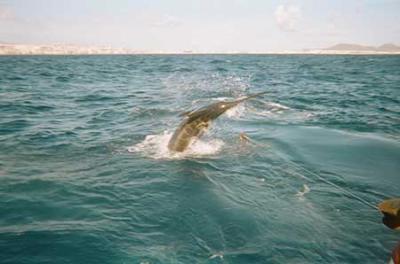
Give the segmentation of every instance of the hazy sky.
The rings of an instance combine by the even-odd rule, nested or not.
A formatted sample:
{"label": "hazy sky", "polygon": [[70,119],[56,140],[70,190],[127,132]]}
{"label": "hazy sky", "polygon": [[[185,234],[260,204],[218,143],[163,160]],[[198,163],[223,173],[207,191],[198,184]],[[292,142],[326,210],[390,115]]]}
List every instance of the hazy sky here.
{"label": "hazy sky", "polygon": [[221,52],[234,51],[279,51],[326,47],[340,42],[373,45],[378,45],[389,42],[400,44],[400,0],[305,0],[301,1],[249,0],[154,0],[0,0],[0,42],[27,43],[39,44],[56,43],[87,45],[101,45],[130,48],[142,51],[180,51],[189,50],[206,52],[211,51]]}

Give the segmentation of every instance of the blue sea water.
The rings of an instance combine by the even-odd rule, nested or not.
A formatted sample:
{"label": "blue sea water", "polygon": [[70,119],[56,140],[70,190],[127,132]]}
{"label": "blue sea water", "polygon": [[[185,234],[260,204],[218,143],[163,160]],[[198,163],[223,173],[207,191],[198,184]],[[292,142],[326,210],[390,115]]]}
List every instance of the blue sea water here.
{"label": "blue sea water", "polygon": [[[137,55],[129,56],[0,56],[0,263],[318,263],[387,263],[391,250],[400,239],[400,233],[386,228],[381,222],[381,214],[372,207],[384,199],[400,195],[400,56],[210,55]],[[180,121],[179,113],[219,100],[236,98],[247,94],[264,91],[268,94],[238,106],[215,121],[208,133],[185,153],[177,155],[168,152],[166,144]],[[238,136],[243,131],[253,143],[241,143]]]}

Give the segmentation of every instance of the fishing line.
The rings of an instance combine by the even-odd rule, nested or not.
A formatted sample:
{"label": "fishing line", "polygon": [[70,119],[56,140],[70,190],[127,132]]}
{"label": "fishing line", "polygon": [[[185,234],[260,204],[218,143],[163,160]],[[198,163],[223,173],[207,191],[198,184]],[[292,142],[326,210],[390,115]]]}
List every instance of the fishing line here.
{"label": "fishing line", "polygon": [[[346,189],[324,178],[318,174],[305,168],[290,160],[286,160],[284,161],[288,162],[295,167],[299,169],[303,170],[303,171],[315,176],[317,178],[325,183],[334,187],[342,192],[355,198],[366,205],[373,208],[378,210],[378,207],[375,205],[367,201],[361,197]],[[308,179],[306,176],[302,175],[304,177]]]}
{"label": "fishing line", "polygon": [[[334,187],[343,193],[353,197],[354,198],[366,205],[377,210],[379,210],[377,206],[367,201],[361,197],[346,189],[324,178],[318,174],[305,168],[302,166],[288,159],[286,159],[282,157],[280,157],[281,159],[290,164],[294,167],[310,174],[314,176],[321,181],[325,183]],[[293,173],[295,173],[300,177],[310,182],[313,182],[313,180],[300,173],[296,172]],[[259,144],[249,139],[248,141],[253,144],[257,146],[267,147],[263,145],[265,144]]]}

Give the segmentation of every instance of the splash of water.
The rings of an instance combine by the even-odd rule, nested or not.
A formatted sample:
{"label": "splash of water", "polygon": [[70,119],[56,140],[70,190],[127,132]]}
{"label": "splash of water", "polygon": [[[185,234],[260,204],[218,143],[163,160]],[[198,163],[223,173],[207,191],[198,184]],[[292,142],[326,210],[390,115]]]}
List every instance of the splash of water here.
{"label": "splash of water", "polygon": [[128,147],[128,152],[135,153],[141,153],[149,157],[156,159],[182,159],[190,157],[198,157],[211,156],[216,154],[223,148],[224,143],[221,139],[216,139],[202,140],[198,139],[183,152],[171,152],[168,148],[168,143],[171,138],[173,133],[166,131],[164,133],[156,135],[147,135],[143,141],[132,146]]}
{"label": "splash of water", "polygon": [[245,115],[247,109],[244,103],[242,103],[226,111],[226,113],[225,113],[228,118],[234,118],[232,119],[239,118]]}
{"label": "splash of water", "polygon": [[229,94],[235,96],[245,94],[249,88],[250,76],[223,75],[216,73],[211,74],[202,72],[201,74],[193,73],[194,72],[186,73],[179,72],[172,74],[163,80],[163,84],[165,88],[163,91],[167,96],[172,94],[176,98],[178,102],[183,102],[189,99],[193,98],[193,92],[196,91],[196,94],[201,94],[200,98],[207,97],[205,98],[214,97],[216,90],[219,93]]}

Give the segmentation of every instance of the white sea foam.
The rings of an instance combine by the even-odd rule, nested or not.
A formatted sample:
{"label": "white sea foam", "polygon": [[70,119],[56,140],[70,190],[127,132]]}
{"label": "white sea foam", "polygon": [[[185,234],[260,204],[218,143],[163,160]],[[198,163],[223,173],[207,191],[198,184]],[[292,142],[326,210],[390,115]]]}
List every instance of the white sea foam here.
{"label": "white sea foam", "polygon": [[224,256],[222,252],[217,252],[219,253],[216,253],[210,256],[209,259],[213,259],[218,257],[219,258],[222,260]]}
{"label": "white sea foam", "polygon": [[263,116],[267,117],[274,120],[280,120],[290,122],[302,121],[307,120],[313,117],[313,113],[306,111],[299,111],[291,108],[282,104],[277,103],[273,102],[266,102],[264,103],[265,107],[266,108],[260,111],[255,111],[256,115]]}
{"label": "white sea foam", "polygon": [[304,197],[304,195],[310,192],[310,188],[305,184],[304,183],[302,190],[301,190],[295,195],[301,198],[302,197]]}
{"label": "white sea foam", "polygon": [[269,111],[260,111],[256,113],[257,115],[262,116],[268,117],[275,120],[297,121],[301,121],[310,119],[310,118],[314,117],[314,114],[309,112],[303,111],[298,111],[300,112],[294,111],[287,112],[283,111],[271,111],[267,110]]}
{"label": "white sea foam", "polygon": [[169,151],[168,146],[169,141],[172,136],[171,132],[166,131],[162,134],[156,135],[147,135],[143,141],[132,146],[128,147],[128,151],[132,153],[141,153],[149,157],[156,159],[183,159],[189,157],[196,157],[211,156],[216,154],[220,151],[224,144],[223,140],[216,139],[202,140],[198,139],[185,151],[181,153],[176,153]]}
{"label": "white sea foam", "polygon": [[265,108],[262,110],[257,112],[258,115],[267,116],[269,116],[277,114],[281,114],[287,110],[290,110],[291,108],[287,106],[278,103],[272,102],[264,102],[264,104]]}
{"label": "white sea foam", "polygon": [[242,103],[226,111],[226,113],[225,113],[228,118],[238,118],[244,116],[247,109],[245,103]]}
{"label": "white sea foam", "polygon": [[269,111],[274,111],[287,110],[291,108],[287,106],[285,106],[285,105],[273,102],[265,102],[265,105],[271,110]]}
{"label": "white sea foam", "polygon": [[[233,108],[229,109],[226,113],[227,117],[232,118],[239,118],[245,116],[248,111],[253,112],[258,115],[272,117],[276,117],[291,110],[291,108],[282,104],[277,103],[273,102],[265,102],[264,105],[266,106],[264,110],[256,109],[258,110],[246,106],[246,103],[242,103]],[[296,113],[298,114],[294,114],[299,116],[299,118],[303,118],[304,117],[305,119],[309,117],[308,115],[309,113],[305,114],[308,116],[301,115],[300,113]]]}

